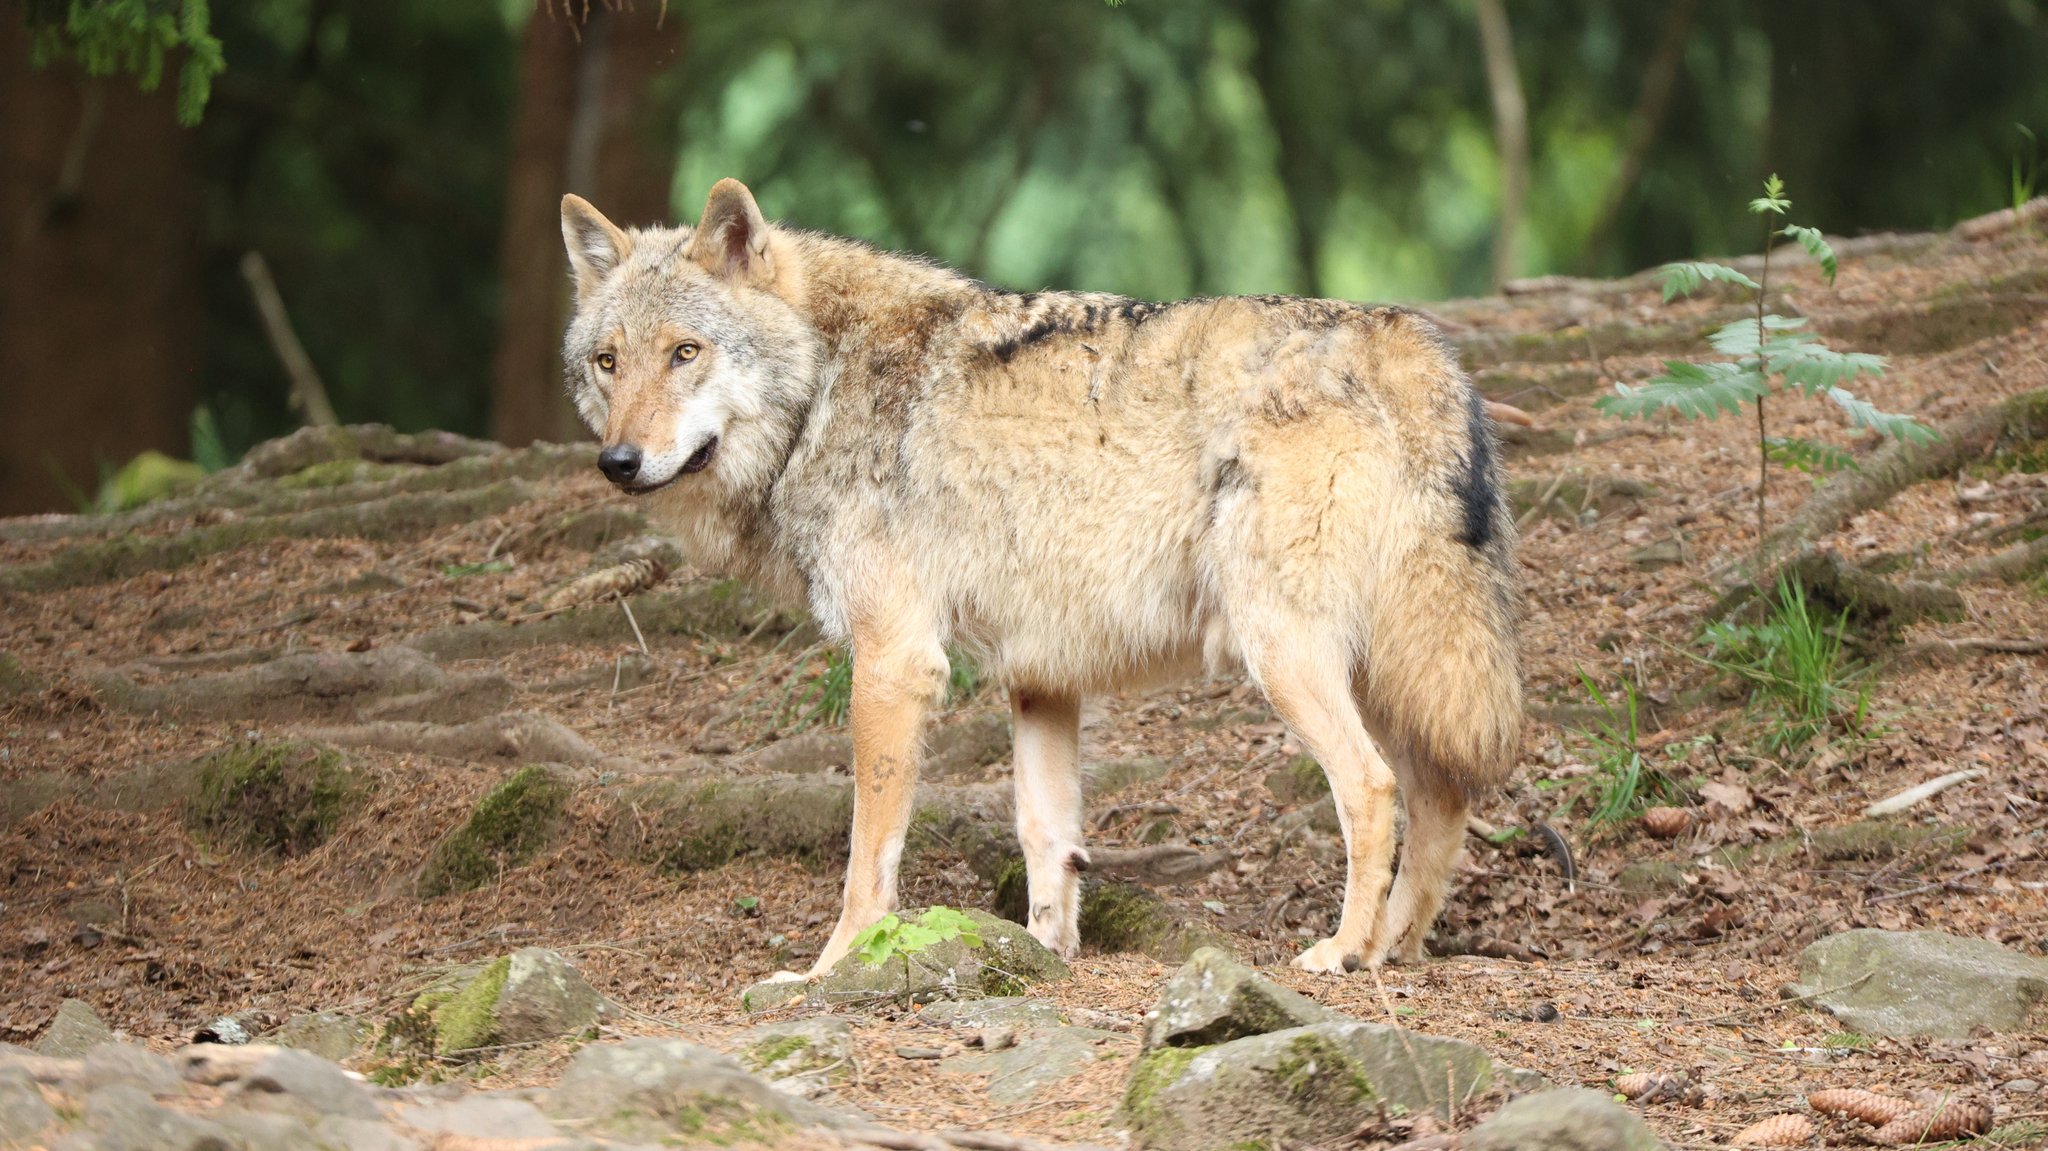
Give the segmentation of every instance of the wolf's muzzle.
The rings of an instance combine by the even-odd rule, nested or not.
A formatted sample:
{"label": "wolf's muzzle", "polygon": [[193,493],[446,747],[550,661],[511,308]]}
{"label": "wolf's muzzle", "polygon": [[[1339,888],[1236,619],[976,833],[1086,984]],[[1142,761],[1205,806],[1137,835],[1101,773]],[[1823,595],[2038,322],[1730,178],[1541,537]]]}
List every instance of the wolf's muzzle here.
{"label": "wolf's muzzle", "polygon": [[598,465],[602,473],[617,486],[624,487],[631,485],[638,476],[642,463],[642,453],[636,445],[620,444],[603,448],[598,459]]}

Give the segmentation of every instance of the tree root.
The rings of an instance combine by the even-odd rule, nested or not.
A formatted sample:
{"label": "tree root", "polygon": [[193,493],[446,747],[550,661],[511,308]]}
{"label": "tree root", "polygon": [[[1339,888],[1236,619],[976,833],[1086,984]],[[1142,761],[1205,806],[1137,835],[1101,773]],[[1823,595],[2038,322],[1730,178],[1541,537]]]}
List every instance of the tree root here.
{"label": "tree root", "polygon": [[1966,463],[1993,453],[2001,443],[2015,440],[2030,441],[2048,434],[2048,389],[2023,393],[1965,414],[1936,428],[1939,438],[1929,443],[1892,442],[1875,452],[1856,471],[1841,473],[1817,490],[1764,541],[1755,571],[1772,571],[1789,556],[1809,551],[1821,538],[1836,531],[1854,515],[1876,508],[1911,485],[1952,472]]}
{"label": "tree root", "polygon": [[42,563],[0,568],[0,590],[23,591],[59,590],[122,579],[146,572],[177,568],[251,543],[274,539],[342,537],[383,540],[415,537],[440,528],[488,518],[534,498],[532,487],[518,480],[507,480],[468,490],[396,495],[381,499],[290,514],[245,518],[196,527],[168,536],[123,536],[73,547]]}
{"label": "tree root", "polygon": [[[1833,552],[1807,552],[1780,568],[1782,575],[1798,583],[1804,590],[1810,609],[1825,619],[1844,618],[1861,633],[1878,638],[1894,637],[1904,626],[1922,619],[1956,620],[1962,618],[1965,608],[1960,594],[1944,583],[1911,580],[1894,583],[1848,562]],[[1724,596],[1707,614],[1707,619],[1723,619],[1776,597],[1775,582],[1772,586],[1741,585]]]}
{"label": "tree root", "polygon": [[399,717],[465,719],[494,712],[510,697],[511,684],[496,673],[449,676],[423,654],[402,647],[358,653],[310,653],[285,657],[254,666],[155,684],[141,683],[123,670],[108,671],[89,678],[101,704],[119,711],[179,718],[267,720]]}
{"label": "tree root", "polygon": [[603,760],[603,754],[570,728],[546,716],[529,713],[495,715],[458,725],[395,721],[382,721],[351,725],[308,729],[307,736],[333,745],[418,753],[463,760],[506,760],[528,763],[588,764]]}
{"label": "tree root", "polygon": [[[616,605],[607,603],[573,608],[528,620],[491,621],[445,627],[409,638],[404,645],[446,659],[489,658],[543,644],[624,644],[636,642],[631,624]],[[640,595],[631,600],[642,635],[687,635],[729,640],[757,634],[780,636],[800,627],[799,617],[782,612],[744,586],[729,582],[692,584],[672,591]]]}

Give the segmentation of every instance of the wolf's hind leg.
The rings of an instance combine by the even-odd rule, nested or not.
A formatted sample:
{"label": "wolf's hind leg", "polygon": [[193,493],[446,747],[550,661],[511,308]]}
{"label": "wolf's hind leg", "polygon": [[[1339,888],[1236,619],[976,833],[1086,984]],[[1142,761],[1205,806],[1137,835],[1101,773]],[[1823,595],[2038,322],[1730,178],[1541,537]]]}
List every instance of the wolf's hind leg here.
{"label": "wolf's hind leg", "polygon": [[854,737],[855,789],[851,848],[840,919],[809,974],[814,978],[827,972],[850,950],[853,938],[896,907],[898,867],[910,821],[918,773],[921,729],[927,707],[946,677],[945,655],[935,638],[906,636],[902,630],[865,629],[857,623],[854,629],[851,716]]}
{"label": "wolf's hind leg", "polygon": [[1089,862],[1082,841],[1082,793],[1078,762],[1080,702],[1076,696],[1020,690],[1012,692],[1015,739],[1014,779],[1018,835],[1025,856],[1029,897],[1029,932],[1052,951],[1068,959],[1078,953],[1079,874]]}
{"label": "wolf's hind leg", "polygon": [[1423,961],[1425,941],[1446,897],[1450,873],[1462,848],[1469,804],[1460,790],[1442,780],[1420,777],[1412,770],[1400,773],[1408,820],[1399,868],[1374,945],[1375,952],[1411,965]]}
{"label": "wolf's hind leg", "polygon": [[1348,869],[1341,920],[1335,934],[1296,956],[1294,966],[1308,971],[1341,973],[1363,962],[1379,962],[1368,950],[1390,881],[1396,777],[1368,733],[1352,696],[1349,654],[1330,638],[1331,627],[1296,617],[1275,627],[1270,621],[1248,637],[1243,621],[1234,621],[1254,671],[1271,704],[1322,765],[1329,780],[1346,847]]}

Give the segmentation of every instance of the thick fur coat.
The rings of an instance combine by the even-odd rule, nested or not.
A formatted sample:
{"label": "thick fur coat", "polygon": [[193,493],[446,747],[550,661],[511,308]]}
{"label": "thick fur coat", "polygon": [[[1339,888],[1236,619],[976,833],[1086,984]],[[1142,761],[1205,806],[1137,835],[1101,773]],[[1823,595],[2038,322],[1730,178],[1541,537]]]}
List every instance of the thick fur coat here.
{"label": "thick fur coat", "polygon": [[[1076,750],[1082,697],[1240,664],[1330,775],[1350,867],[1339,928],[1296,960],[1308,970],[1341,971],[1397,954],[1418,959],[1461,843],[1468,805],[1505,779],[1522,725],[1513,540],[1493,431],[1482,402],[1431,324],[1403,309],[1281,297],[1223,298],[1156,304],[1102,294],[1000,291],[928,262],[766,222],[747,189],[730,179],[714,188],[698,227],[622,231],[573,195],[562,210],[578,301],[564,347],[569,386],[584,420],[602,436],[605,474],[646,501],[703,564],[751,578],[801,603],[853,653],[856,813],[844,911],[814,970],[829,968],[860,930],[893,907],[925,709],[946,683],[946,644],[969,648],[1014,702],[1018,827],[1029,870],[1031,932],[1059,952],[1077,949],[1078,871],[1085,868]],[[1410,814],[1398,883],[1391,880],[1396,782]]]}

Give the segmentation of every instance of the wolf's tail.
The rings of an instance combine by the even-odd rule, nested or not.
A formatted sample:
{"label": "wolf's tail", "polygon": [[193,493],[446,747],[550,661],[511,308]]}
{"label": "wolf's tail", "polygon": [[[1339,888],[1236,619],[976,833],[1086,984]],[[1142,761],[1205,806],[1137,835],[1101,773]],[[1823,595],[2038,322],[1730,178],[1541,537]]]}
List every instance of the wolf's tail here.
{"label": "wolf's tail", "polygon": [[1451,496],[1440,505],[1435,527],[1399,562],[1382,571],[1373,593],[1365,663],[1357,682],[1359,699],[1374,727],[1401,740],[1416,769],[1474,799],[1501,784],[1513,767],[1522,731],[1523,707],[1513,549],[1514,523],[1507,503],[1491,426],[1475,393],[1467,448],[1449,482],[1433,489]]}

